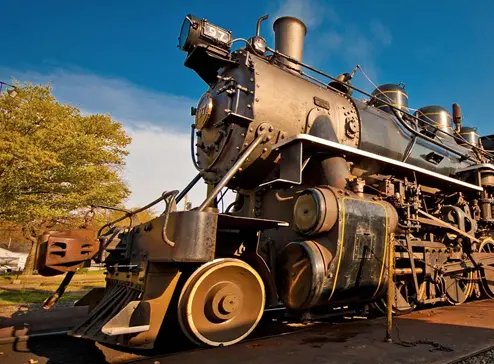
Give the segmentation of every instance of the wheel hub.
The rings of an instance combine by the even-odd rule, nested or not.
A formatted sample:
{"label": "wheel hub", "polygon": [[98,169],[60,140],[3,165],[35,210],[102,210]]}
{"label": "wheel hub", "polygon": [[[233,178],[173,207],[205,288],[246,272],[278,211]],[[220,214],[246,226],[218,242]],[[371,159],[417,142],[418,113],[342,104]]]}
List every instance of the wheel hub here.
{"label": "wheel hub", "polygon": [[226,321],[235,317],[237,313],[241,311],[243,302],[243,295],[240,289],[237,285],[230,283],[221,283],[212,288],[208,300],[206,307],[208,319],[212,322],[218,323]]}

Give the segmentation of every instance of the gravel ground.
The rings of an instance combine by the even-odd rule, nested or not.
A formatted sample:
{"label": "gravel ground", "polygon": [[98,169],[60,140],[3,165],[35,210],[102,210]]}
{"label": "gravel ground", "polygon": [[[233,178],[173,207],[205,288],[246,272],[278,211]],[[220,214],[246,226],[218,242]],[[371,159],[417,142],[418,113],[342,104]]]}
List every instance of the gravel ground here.
{"label": "gravel ground", "polygon": [[472,357],[469,358],[460,362],[457,363],[460,364],[489,364],[494,363],[494,349],[492,349],[482,354]]}

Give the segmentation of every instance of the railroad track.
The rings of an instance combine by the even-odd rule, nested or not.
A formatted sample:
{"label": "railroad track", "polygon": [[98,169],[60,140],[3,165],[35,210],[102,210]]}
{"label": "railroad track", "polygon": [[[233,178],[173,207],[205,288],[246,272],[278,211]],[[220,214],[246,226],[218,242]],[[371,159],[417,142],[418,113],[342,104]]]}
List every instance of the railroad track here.
{"label": "railroad track", "polygon": [[491,343],[482,348],[457,357],[451,360],[448,360],[436,363],[437,364],[471,364],[478,363],[487,364],[494,363],[494,344]]}

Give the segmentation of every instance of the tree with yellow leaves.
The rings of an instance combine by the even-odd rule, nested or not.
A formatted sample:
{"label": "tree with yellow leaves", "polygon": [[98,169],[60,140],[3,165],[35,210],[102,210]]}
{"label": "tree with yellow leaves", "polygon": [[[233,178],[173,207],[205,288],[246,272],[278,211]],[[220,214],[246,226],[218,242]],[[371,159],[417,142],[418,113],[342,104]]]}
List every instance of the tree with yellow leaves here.
{"label": "tree with yellow leaves", "polygon": [[113,120],[111,116],[102,114],[84,115],[76,107],[58,102],[52,94],[51,86],[15,83],[17,94],[13,97],[6,93],[0,95],[0,220],[14,222],[21,225],[25,236],[33,243],[25,267],[24,274],[32,274],[37,246],[37,236],[45,230],[73,218],[76,211],[92,205],[101,205],[114,206],[121,203],[130,193],[121,176],[121,169],[125,163],[126,149],[131,140],[120,123]]}

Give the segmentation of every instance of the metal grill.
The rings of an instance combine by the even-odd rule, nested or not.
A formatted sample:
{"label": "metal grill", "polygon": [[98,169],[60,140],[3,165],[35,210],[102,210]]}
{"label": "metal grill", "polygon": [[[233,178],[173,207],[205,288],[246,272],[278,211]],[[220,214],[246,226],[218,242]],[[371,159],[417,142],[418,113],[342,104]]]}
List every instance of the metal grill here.
{"label": "metal grill", "polygon": [[105,324],[131,302],[140,298],[142,290],[135,286],[123,282],[109,281],[107,285],[106,291],[104,296],[100,303],[92,310],[84,322],[72,330],[69,334],[71,336],[90,339],[111,344],[117,344],[123,339],[122,335],[112,336],[105,335],[101,330]]}

